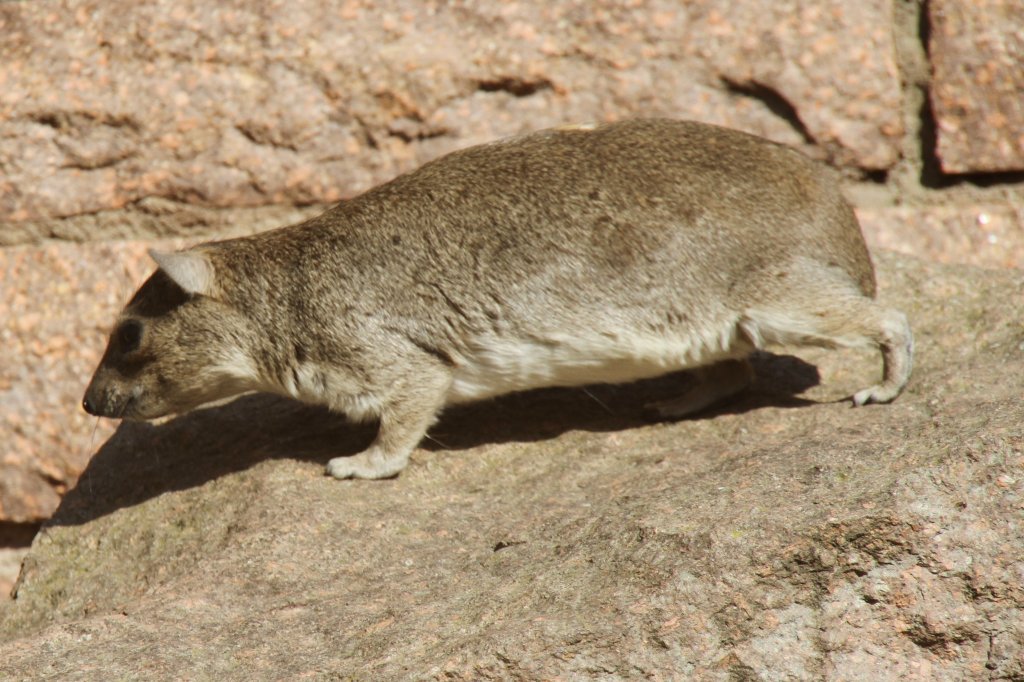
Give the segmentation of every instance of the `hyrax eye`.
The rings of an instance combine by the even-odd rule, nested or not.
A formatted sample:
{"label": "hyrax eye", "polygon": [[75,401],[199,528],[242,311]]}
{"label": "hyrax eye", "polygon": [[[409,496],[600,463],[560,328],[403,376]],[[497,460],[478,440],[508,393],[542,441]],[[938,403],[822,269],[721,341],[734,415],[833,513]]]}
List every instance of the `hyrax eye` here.
{"label": "hyrax eye", "polygon": [[128,320],[120,325],[115,334],[116,339],[120,350],[125,353],[135,351],[139,346],[141,341],[142,331],[142,324],[135,320]]}

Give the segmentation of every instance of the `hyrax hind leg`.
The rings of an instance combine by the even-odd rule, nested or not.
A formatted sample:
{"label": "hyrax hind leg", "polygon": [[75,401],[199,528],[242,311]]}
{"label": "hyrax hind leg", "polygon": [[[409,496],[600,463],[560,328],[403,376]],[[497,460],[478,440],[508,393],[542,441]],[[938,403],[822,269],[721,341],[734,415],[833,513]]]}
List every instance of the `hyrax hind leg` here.
{"label": "hyrax hind leg", "polygon": [[902,312],[889,308],[884,308],[869,299],[865,299],[865,317],[870,320],[863,332],[880,348],[883,358],[883,382],[857,392],[852,397],[853,403],[859,406],[868,403],[885,403],[894,400],[903,390],[910,378],[913,364],[913,336],[907,318]]}
{"label": "hyrax hind leg", "polygon": [[698,413],[742,391],[753,381],[754,375],[753,369],[747,359],[737,359],[723,361],[696,369],[695,373],[697,384],[679,397],[649,404],[645,408],[655,416],[664,419],[678,419]]}
{"label": "hyrax hind leg", "polygon": [[890,402],[902,392],[910,377],[913,363],[913,336],[906,317],[901,311],[882,306],[872,299],[844,287],[838,290],[819,286],[809,297],[806,293],[782,306],[748,310],[740,326],[758,348],[770,343],[843,347],[878,347],[884,360],[882,382],[856,392],[852,397],[854,405]]}

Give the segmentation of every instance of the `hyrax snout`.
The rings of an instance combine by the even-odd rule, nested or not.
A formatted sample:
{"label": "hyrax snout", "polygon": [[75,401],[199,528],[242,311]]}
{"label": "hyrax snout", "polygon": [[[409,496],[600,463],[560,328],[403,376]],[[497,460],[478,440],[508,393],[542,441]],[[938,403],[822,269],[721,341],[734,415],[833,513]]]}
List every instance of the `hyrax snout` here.
{"label": "hyrax snout", "polygon": [[637,120],[608,125],[546,130],[454,152],[295,226],[173,253],[152,253],[158,268],[122,311],[83,403],[89,413],[110,417],[148,420],[246,392],[268,391],[327,406],[357,419],[380,419],[379,435],[366,452],[329,461],[328,472],[337,477],[377,478],[397,475],[443,406],[536,387],[629,381],[687,368],[702,368],[703,386],[654,408],[666,418],[687,415],[742,389],[751,378],[747,355],[770,344],[878,347],[883,359],[883,380],[852,395],[853,404],[892,401],[906,385],[912,366],[912,335],[904,314],[876,303],[873,266],[856,220],[831,174],[794,150],[745,134],[700,123],[665,120]]}

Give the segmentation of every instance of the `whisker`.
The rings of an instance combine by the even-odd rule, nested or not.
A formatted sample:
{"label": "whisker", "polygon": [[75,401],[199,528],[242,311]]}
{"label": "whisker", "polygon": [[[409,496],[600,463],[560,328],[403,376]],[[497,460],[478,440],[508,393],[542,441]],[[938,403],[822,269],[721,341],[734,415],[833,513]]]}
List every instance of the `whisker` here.
{"label": "whisker", "polygon": [[96,417],[94,421],[94,425],[89,439],[88,450],[89,457],[85,469],[83,473],[89,496],[92,497],[93,494],[92,481],[89,464],[94,453],[96,438],[100,417]]}
{"label": "whisker", "polygon": [[439,440],[429,434],[425,434],[425,438],[426,438],[446,449],[452,449],[448,445]]}
{"label": "whisker", "polygon": [[610,415],[615,416],[614,411],[610,409],[607,405],[594,395],[591,391],[584,387],[584,388],[579,389],[592,399],[606,411]]}

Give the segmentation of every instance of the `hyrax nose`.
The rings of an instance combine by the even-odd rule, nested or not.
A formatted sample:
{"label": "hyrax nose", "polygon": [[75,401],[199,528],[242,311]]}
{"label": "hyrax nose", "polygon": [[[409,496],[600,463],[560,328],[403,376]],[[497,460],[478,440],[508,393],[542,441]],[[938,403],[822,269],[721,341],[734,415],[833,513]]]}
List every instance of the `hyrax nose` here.
{"label": "hyrax nose", "polygon": [[103,409],[106,402],[105,398],[102,392],[95,387],[94,385],[90,384],[86,391],[82,401],[82,406],[85,412],[93,416],[104,416]]}

